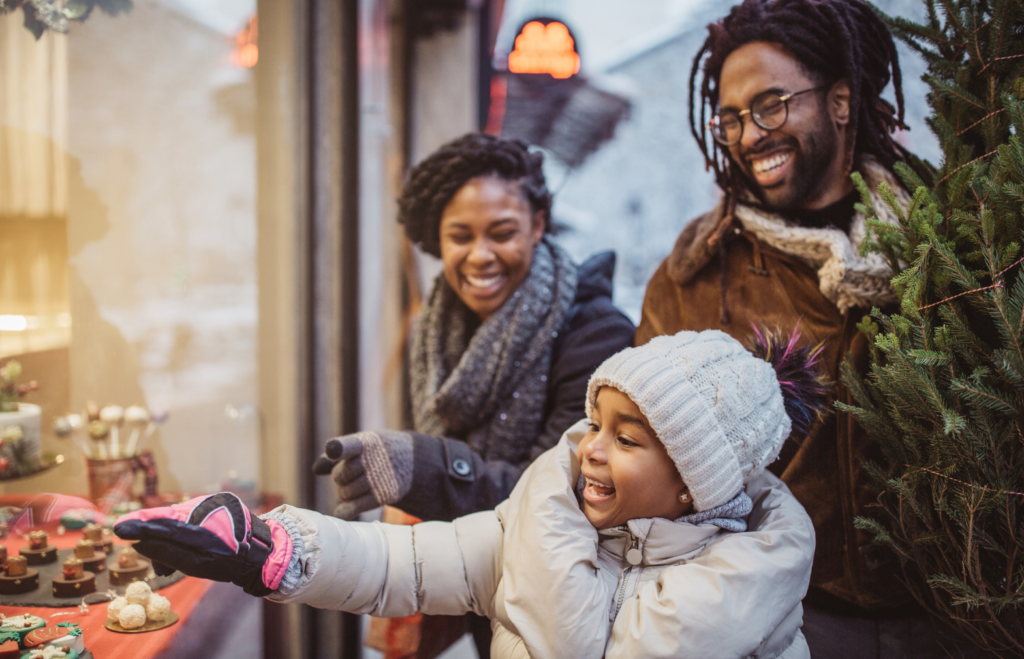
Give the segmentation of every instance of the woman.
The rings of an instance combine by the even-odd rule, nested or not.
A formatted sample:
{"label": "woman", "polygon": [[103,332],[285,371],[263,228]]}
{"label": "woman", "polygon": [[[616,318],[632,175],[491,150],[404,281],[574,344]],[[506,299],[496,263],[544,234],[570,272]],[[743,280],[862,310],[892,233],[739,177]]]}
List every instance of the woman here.
{"label": "woman", "polygon": [[[335,515],[352,520],[361,512],[389,504],[423,520],[451,520],[478,511],[489,510],[508,497],[523,471],[535,458],[558,442],[563,432],[585,416],[584,403],[589,376],[607,358],[633,343],[635,327],[611,302],[614,253],[599,254],[578,267],[563,250],[549,240],[552,197],[543,178],[541,153],[530,153],[523,142],[470,133],[441,147],[413,169],[399,199],[399,219],[411,241],[443,261],[443,271],[435,280],[416,327],[408,359],[414,432],[387,431],[363,432],[330,440],[314,466],[315,474],[332,474],[339,500]],[[434,617],[421,632],[420,656],[431,656],[462,634],[461,622]],[[489,656],[490,626],[486,617],[468,616],[479,656]]]}
{"label": "woman", "polygon": [[382,505],[392,505],[423,520],[451,520],[470,513],[491,509],[508,496],[523,470],[541,453],[555,445],[564,431],[586,414],[583,405],[589,375],[608,357],[633,343],[634,326],[611,302],[614,253],[599,254],[578,267],[562,249],[549,240],[551,196],[542,173],[542,154],[528,152],[525,143],[470,133],[441,147],[413,169],[399,199],[400,219],[409,238],[426,252],[442,259],[443,270],[434,283],[414,332],[409,362],[414,432],[363,432],[331,440],[314,467],[316,474],[332,473],[340,503],[334,514],[347,519]]}

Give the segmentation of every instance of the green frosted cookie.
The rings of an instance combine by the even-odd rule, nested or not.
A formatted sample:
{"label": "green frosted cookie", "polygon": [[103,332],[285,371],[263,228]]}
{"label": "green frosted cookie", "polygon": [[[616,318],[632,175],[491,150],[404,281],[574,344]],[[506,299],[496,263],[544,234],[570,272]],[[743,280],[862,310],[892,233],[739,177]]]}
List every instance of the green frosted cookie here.
{"label": "green frosted cookie", "polygon": [[79,659],[80,655],[76,650],[71,649],[66,653],[60,651],[60,649],[52,646],[42,646],[44,647],[35,648],[23,654],[21,659]]}
{"label": "green frosted cookie", "polygon": [[[45,627],[46,624],[43,618],[29,614],[24,614],[17,616],[5,616],[0,624],[0,634],[17,634],[19,639],[19,644],[23,643],[25,636],[33,630]],[[31,624],[26,625],[26,622]]]}

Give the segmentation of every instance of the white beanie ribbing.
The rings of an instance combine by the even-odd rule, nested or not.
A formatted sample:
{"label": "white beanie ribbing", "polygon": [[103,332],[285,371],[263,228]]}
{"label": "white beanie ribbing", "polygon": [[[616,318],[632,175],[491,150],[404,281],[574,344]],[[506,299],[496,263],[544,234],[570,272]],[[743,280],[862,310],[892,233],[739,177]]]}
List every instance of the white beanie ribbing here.
{"label": "white beanie ribbing", "polygon": [[611,386],[626,394],[640,409],[663,444],[694,499],[696,510],[707,510],[726,503],[738,493],[746,482],[760,474],[777,456],[791,429],[791,422],[785,410],[780,386],[773,365],[754,356],[736,340],[718,329],[701,332],[684,331],[672,336],[659,336],[642,346],[626,349],[610,357],[595,371],[588,384],[586,411],[591,418],[599,388]]}

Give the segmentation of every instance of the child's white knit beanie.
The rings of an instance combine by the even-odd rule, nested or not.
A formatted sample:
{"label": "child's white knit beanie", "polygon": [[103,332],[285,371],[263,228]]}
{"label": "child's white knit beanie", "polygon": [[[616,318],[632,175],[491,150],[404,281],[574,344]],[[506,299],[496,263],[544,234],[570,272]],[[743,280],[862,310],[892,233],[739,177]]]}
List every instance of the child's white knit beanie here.
{"label": "child's white knit beanie", "polygon": [[777,456],[792,427],[785,409],[781,390],[773,365],[752,355],[741,343],[717,329],[700,332],[684,331],[672,336],[659,336],[642,346],[626,349],[612,356],[597,369],[589,381],[586,405],[587,416],[591,418],[599,388],[611,386],[626,394],[641,410],[674,462],[699,511],[708,510],[728,502],[743,488],[744,484],[761,473]]}

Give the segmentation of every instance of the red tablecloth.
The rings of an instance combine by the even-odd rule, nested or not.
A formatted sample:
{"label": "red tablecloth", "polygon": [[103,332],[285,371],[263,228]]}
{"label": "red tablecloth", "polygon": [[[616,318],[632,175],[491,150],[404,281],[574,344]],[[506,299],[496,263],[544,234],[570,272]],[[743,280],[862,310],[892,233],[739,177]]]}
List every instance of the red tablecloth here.
{"label": "red tablecloth", "polygon": [[78,623],[82,629],[86,648],[98,659],[151,659],[167,648],[174,637],[187,621],[195,605],[205,594],[213,582],[188,577],[158,592],[170,600],[172,610],[180,615],[179,623],[157,631],[134,634],[121,634],[109,631],[103,626],[107,616],[107,603],[90,605],[88,613],[83,613],[74,607],[48,608],[39,607],[21,608],[0,606],[0,613],[11,615],[29,612],[53,623],[69,621]]}
{"label": "red tablecloth", "polygon": [[[29,612],[54,623],[67,621],[76,622],[82,628],[86,648],[98,659],[151,659],[167,648],[174,637],[186,623],[195,605],[205,594],[213,582],[188,577],[158,592],[169,599],[172,610],[179,614],[180,620],[172,626],[152,632],[129,634],[111,632],[104,627],[107,614],[107,603],[89,605],[89,611],[83,614],[77,607],[12,607],[0,605],[0,614],[13,615]],[[73,548],[76,542],[83,537],[81,531],[67,531],[63,536],[52,532],[49,541],[59,549]],[[24,539],[15,534],[0,540],[8,549],[9,555],[16,555],[18,549],[27,544]],[[128,544],[115,539],[115,549]]]}

